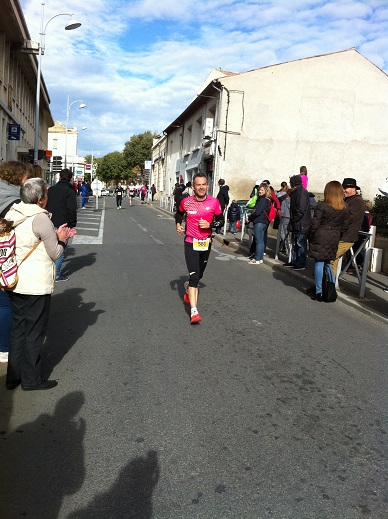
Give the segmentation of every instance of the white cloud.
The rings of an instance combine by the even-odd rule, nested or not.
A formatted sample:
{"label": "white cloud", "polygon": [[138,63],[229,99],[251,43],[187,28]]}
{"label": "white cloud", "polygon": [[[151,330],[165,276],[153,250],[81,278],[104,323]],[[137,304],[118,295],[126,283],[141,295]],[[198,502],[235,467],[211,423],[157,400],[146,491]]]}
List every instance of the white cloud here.
{"label": "white cloud", "polygon": [[[46,28],[46,49],[42,69],[51,99],[51,108],[54,119],[65,122],[67,94],[71,100],[82,99],[87,105],[86,109],[78,111],[75,103],[71,110],[71,124],[85,125],[89,129],[80,134],[79,147],[83,154],[97,149],[103,154],[116,150],[121,151],[125,142],[134,134],[149,130],[161,131],[176,118],[192,99],[212,67],[239,72],[286,61],[355,47],[380,68],[388,71],[388,10],[386,0],[344,1],[306,0],[204,0],[195,3],[190,0],[96,0],[89,2],[50,0],[45,9],[45,22],[57,13],[74,12],[74,17],[82,22],[81,28],[69,32],[63,30],[67,17],[54,18]],[[41,13],[39,0],[22,0],[26,21],[33,40],[39,39]]]}

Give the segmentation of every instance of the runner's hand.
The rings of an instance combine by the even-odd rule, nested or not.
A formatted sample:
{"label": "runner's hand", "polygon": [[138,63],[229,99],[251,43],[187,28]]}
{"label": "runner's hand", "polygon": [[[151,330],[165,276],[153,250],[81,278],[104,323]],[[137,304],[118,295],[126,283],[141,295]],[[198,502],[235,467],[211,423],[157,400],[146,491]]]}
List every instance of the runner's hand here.
{"label": "runner's hand", "polygon": [[201,229],[207,229],[211,227],[211,223],[206,220],[202,218],[200,218],[198,224]]}
{"label": "runner's hand", "polygon": [[177,224],[176,228],[177,232],[179,235],[183,235],[185,231],[183,226],[179,224]]}

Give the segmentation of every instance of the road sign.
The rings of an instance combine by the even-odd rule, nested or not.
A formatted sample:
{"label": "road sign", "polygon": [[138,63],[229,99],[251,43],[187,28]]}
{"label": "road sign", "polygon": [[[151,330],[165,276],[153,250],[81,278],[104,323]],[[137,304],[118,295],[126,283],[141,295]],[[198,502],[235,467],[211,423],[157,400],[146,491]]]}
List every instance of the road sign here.
{"label": "road sign", "polygon": [[102,183],[100,180],[96,179],[95,178],[91,184],[91,187],[95,196],[101,196]]}

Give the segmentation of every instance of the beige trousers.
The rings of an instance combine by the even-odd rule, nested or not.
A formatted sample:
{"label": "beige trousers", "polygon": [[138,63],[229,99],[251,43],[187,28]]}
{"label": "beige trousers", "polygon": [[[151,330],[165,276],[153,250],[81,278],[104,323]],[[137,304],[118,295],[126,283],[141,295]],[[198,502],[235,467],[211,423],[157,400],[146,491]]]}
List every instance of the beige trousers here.
{"label": "beige trousers", "polygon": [[335,261],[331,261],[331,266],[334,272],[334,278],[335,276],[336,278],[339,259],[352,247],[354,243],[340,241],[338,247]]}

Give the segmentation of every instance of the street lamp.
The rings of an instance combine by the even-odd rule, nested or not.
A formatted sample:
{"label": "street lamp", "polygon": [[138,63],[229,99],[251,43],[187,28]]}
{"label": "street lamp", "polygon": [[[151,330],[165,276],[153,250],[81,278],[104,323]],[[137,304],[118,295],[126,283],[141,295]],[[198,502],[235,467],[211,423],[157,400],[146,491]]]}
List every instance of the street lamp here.
{"label": "street lamp", "polygon": [[60,13],[56,15],[49,19],[44,26],[44,7],[46,3],[42,2],[41,26],[40,35],[40,40],[38,52],[38,66],[37,77],[36,100],[35,130],[34,139],[34,164],[38,164],[39,129],[40,103],[41,77],[41,66],[42,56],[45,50],[45,36],[47,27],[50,22],[55,18],[59,16],[69,16],[71,21],[65,26],[65,30],[71,30],[76,29],[81,26],[81,22],[72,21],[73,13]]}
{"label": "street lamp", "polygon": [[68,125],[70,114],[70,109],[72,105],[78,102],[80,102],[79,109],[85,108],[87,105],[82,102],[84,101],[80,100],[77,100],[70,103],[69,94],[67,98],[66,120],[66,124],[65,145],[65,153],[64,151],[65,158],[64,167],[67,168],[67,147],[68,129]]}

